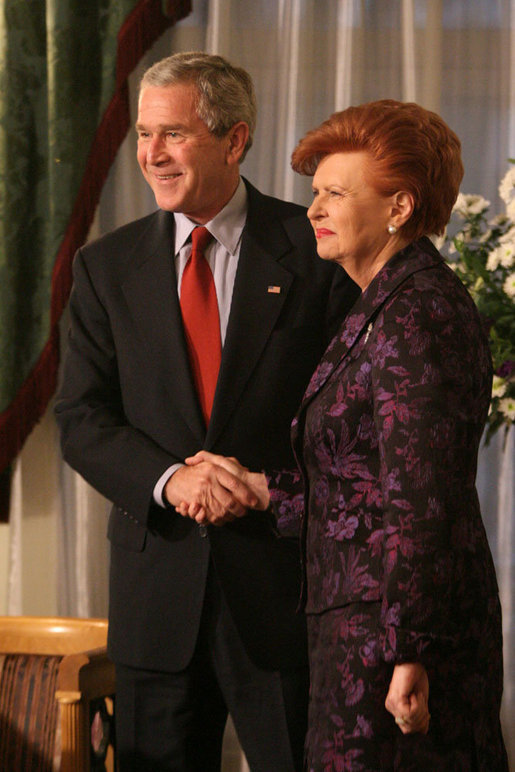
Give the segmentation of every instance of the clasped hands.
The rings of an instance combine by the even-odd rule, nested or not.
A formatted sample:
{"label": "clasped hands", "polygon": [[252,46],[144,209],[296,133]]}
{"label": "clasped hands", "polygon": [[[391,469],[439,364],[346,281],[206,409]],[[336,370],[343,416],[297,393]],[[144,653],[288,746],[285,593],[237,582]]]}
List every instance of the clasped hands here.
{"label": "clasped hands", "polygon": [[267,510],[270,500],[265,474],[251,472],[234,458],[221,456],[205,451],[200,451],[196,455],[185,459],[185,466],[178,469],[165,484],[164,494],[167,500],[182,516],[191,518],[200,524],[210,524],[219,526],[245,515],[249,508],[261,510]]}

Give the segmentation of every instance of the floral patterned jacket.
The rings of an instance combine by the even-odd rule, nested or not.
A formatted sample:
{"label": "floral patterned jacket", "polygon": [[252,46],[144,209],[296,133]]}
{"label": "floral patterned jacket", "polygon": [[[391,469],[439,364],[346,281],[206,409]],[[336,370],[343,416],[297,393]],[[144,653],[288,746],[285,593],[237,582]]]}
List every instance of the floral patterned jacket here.
{"label": "floral patterned jacket", "polygon": [[316,613],[357,601],[380,602],[383,655],[388,662],[429,658],[435,644],[441,649],[475,645],[487,628],[496,634],[500,610],[495,572],[480,513],[475,484],[478,448],[489,406],[492,374],[489,348],[474,302],[428,239],[423,238],[400,251],[382,269],[354,305],[338,335],[332,340],[311,380],[292,428],[292,439],[302,478],[284,471],[268,477],[271,495],[278,517],[279,531],[292,536],[300,522],[305,572],[303,601],[307,614]]}

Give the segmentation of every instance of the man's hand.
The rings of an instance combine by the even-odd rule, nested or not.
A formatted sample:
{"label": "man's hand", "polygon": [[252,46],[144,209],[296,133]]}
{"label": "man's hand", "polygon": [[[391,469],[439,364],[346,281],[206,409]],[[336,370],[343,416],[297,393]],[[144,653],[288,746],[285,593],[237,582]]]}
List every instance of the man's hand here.
{"label": "man's hand", "polygon": [[421,663],[405,663],[395,666],[385,704],[386,708],[394,717],[396,723],[403,734],[418,733],[427,734],[429,727],[430,716],[428,708],[429,684],[426,671]]}
{"label": "man's hand", "polygon": [[[229,473],[231,477],[236,479],[245,486],[245,490],[254,495],[257,499],[254,508],[263,511],[268,508],[270,501],[270,495],[265,474],[261,473],[251,472],[245,467],[234,457],[226,457],[218,455],[202,450],[192,457],[185,459],[186,464],[194,466],[203,462],[209,462]],[[236,491],[234,495],[238,495]]]}
{"label": "man's hand", "polygon": [[181,515],[189,517],[200,523],[210,523],[214,525],[222,525],[246,514],[247,509],[255,507],[258,502],[257,498],[247,485],[224,468],[207,461],[201,461],[194,465],[179,468],[170,478],[165,485],[164,492],[166,499]]}

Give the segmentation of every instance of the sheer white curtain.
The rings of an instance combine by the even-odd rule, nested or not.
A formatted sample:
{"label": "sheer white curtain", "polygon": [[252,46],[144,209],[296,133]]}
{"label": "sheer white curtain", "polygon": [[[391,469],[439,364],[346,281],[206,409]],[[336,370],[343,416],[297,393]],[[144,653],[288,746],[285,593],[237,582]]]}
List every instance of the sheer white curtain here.
{"label": "sheer white curtain", "polygon": [[[515,156],[515,0],[279,0],[193,0],[194,12],[159,41],[134,74],[133,85],[144,68],[157,59],[177,50],[200,49],[222,54],[246,68],[254,78],[258,98],[259,118],[255,142],[242,171],[262,191],[308,204],[310,181],[292,174],[289,163],[291,150],[302,135],[333,112],[350,104],[386,97],[416,101],[441,113],[462,139],[466,173],[462,191],[480,193],[498,206],[497,186],[509,158]],[[16,464],[10,530],[11,551],[8,603],[9,613],[45,613],[106,615],[108,555],[105,531],[108,504],[60,461],[55,425],[50,412],[29,439]],[[515,713],[513,521],[515,432],[511,432],[503,448],[500,436],[481,452],[478,481],[485,523],[496,563],[504,611],[506,668],[504,714],[505,735],[515,765]],[[135,138],[131,135],[124,143],[104,189],[92,236],[153,210],[154,204],[135,163]],[[245,763],[234,743],[227,743],[225,769],[245,770]]]}

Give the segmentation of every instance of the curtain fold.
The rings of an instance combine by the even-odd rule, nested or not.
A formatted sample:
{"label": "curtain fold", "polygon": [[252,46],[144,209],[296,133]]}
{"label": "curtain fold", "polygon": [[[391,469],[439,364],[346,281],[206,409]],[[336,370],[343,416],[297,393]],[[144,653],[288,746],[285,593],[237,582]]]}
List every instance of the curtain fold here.
{"label": "curtain fold", "polygon": [[353,28],[354,10],[352,0],[344,0],[338,5],[335,25],[338,32],[336,41],[334,58],[335,66],[334,107],[335,111],[340,111],[351,103],[351,96],[352,82],[351,78],[352,68],[352,61],[355,54],[355,47],[353,43]]}
{"label": "curtain fold", "polygon": [[414,13],[413,0],[402,0],[402,40],[403,62],[402,71],[403,77],[402,100],[412,102],[417,100],[416,74],[415,61],[415,34]]}
{"label": "curtain fold", "polygon": [[[241,171],[264,192],[309,204],[311,180],[293,174],[289,160],[292,149],[302,135],[334,112],[354,103],[383,98],[412,99],[440,113],[461,138],[466,173],[462,192],[478,193],[489,199],[495,212],[502,208],[496,188],[506,169],[508,156],[515,157],[515,2],[508,0],[379,0],[253,0],[252,4],[228,0],[194,0],[192,12],[162,36],[142,60],[129,80],[133,120],[135,84],[138,74],[149,64],[175,50],[201,49],[220,53],[246,68],[254,78],[258,101],[258,126],[254,144]],[[37,613],[30,604],[44,575],[54,586],[47,596],[60,614],[106,614],[108,553],[105,535],[107,504],[70,470],[57,461],[30,475],[27,471],[40,453],[58,455],[53,419],[48,415],[33,433],[16,462],[11,519],[11,558],[10,613]],[[505,644],[505,689],[503,719],[510,758],[515,766],[515,669],[513,533],[515,432],[512,428],[504,446],[500,435],[479,452],[478,487],[486,527],[496,565],[503,608]],[[104,186],[91,237],[153,210],[155,203],[141,176],[135,158],[136,140],[131,133],[124,140]],[[55,508],[45,515],[28,512],[33,502],[21,493],[34,484],[48,490],[48,501]],[[50,547],[48,553],[37,555],[32,540],[43,531],[38,518],[46,522]],[[248,770],[233,745],[226,753],[224,770]],[[50,550],[57,543],[58,561]]]}
{"label": "curtain fold", "polygon": [[147,48],[167,27],[190,11],[190,0],[61,0],[3,0],[0,6],[0,50],[2,65],[0,72],[0,473],[15,457],[32,428],[41,417],[56,387],[58,362],[58,321],[68,298],[71,282],[71,259],[75,250],[86,238],[106,175],[129,126],[127,76]]}

